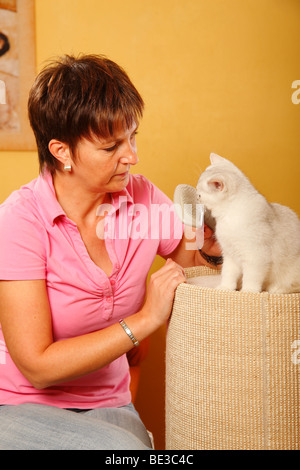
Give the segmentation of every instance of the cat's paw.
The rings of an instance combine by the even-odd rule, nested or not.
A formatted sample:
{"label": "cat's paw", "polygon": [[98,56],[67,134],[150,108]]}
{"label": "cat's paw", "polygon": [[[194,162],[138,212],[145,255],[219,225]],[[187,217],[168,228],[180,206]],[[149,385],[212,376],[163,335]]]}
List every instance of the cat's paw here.
{"label": "cat's paw", "polygon": [[249,286],[250,287],[244,286],[246,287],[242,286],[244,287],[239,291],[241,292],[256,293],[260,293],[261,291],[262,290],[257,287],[253,287]]}
{"label": "cat's paw", "polygon": [[236,286],[225,284],[221,283],[218,287],[218,289],[226,291],[234,291],[236,290]]}
{"label": "cat's paw", "polygon": [[290,285],[289,287],[285,286],[273,285],[266,290],[270,293],[273,294],[283,294],[293,292]]}

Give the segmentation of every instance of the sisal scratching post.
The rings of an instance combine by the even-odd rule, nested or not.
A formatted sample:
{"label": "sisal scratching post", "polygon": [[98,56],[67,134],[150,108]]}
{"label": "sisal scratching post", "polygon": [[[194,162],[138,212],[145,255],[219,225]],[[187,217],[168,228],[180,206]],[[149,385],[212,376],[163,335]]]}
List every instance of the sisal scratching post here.
{"label": "sisal scratching post", "polygon": [[[166,449],[273,450],[299,450],[300,444],[300,294],[281,294],[228,292],[186,283],[179,286],[177,290],[167,336],[166,369]],[[208,268],[200,267],[186,269],[187,278],[217,274]]]}

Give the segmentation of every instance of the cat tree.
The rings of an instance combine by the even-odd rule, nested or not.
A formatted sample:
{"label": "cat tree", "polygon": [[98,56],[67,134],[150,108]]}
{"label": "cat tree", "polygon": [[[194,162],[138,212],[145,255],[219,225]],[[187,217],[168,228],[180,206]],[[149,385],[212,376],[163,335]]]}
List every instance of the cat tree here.
{"label": "cat tree", "polygon": [[[265,292],[260,294],[221,291],[211,287],[203,287],[187,283],[177,288],[172,314],[167,335],[166,368],[166,449],[271,450],[298,450],[300,438],[300,294],[269,294]],[[189,279],[199,276],[216,275],[216,271],[203,267],[186,269],[186,275]]]}

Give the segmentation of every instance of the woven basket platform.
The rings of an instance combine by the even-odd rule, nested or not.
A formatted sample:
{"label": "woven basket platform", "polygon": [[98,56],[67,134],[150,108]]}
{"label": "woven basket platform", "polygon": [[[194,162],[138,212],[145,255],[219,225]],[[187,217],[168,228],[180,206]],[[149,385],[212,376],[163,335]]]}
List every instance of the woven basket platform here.
{"label": "woven basket platform", "polygon": [[[167,336],[166,367],[166,449],[247,450],[300,450],[300,294],[282,294],[227,292],[211,288],[206,288],[186,283],[179,286],[177,290]],[[187,278],[217,273],[209,268],[200,267],[186,269]]]}

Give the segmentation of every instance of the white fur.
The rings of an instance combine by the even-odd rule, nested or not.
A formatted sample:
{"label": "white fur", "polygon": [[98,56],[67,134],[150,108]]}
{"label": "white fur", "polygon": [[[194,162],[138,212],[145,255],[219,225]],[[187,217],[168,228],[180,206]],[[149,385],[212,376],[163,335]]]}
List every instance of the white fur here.
{"label": "white fur", "polygon": [[211,154],[211,165],[201,174],[197,186],[198,201],[205,205],[211,212],[216,221],[216,237],[221,247],[224,260],[223,263],[220,289],[238,290],[241,282],[242,291],[256,292],[267,291],[273,293],[279,293],[300,292],[300,221],[297,215],[290,208],[274,203],[269,203],[253,186],[245,175],[231,162],[215,154]]}

